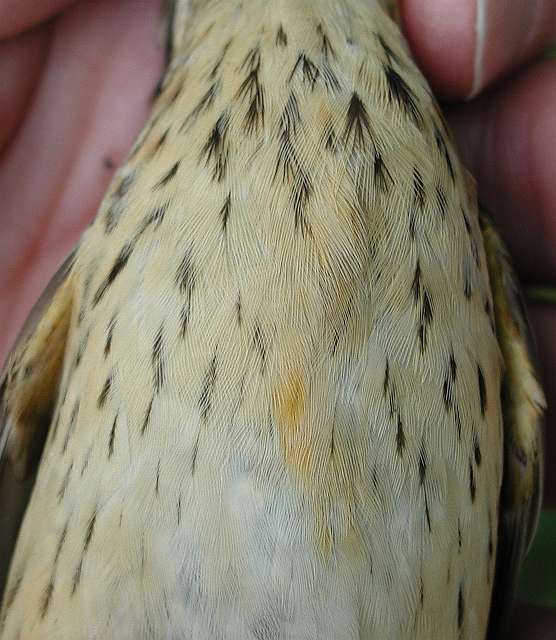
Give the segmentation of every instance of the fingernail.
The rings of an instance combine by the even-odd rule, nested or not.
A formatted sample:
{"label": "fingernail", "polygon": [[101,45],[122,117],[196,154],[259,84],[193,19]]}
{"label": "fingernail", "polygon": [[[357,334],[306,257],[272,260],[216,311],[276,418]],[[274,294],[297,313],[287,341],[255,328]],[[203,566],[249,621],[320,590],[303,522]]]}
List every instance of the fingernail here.
{"label": "fingernail", "polygon": [[476,0],[475,35],[475,50],[473,74],[473,81],[471,89],[467,97],[468,100],[472,99],[479,93],[483,86],[484,57],[485,53],[485,47],[487,27],[487,4],[491,3],[487,0]]}
{"label": "fingernail", "polygon": [[480,91],[506,71],[520,62],[529,54],[542,45],[547,34],[547,23],[551,22],[550,17],[554,14],[553,0],[490,0],[476,0],[475,29],[475,49],[472,87],[466,99],[474,98]]}

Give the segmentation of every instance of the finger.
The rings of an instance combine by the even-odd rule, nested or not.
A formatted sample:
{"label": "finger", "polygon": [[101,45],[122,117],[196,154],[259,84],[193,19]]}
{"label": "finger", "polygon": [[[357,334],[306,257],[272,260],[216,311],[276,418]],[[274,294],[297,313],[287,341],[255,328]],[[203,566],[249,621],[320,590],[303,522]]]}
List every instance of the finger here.
{"label": "finger", "polygon": [[26,120],[0,161],[0,254],[6,266],[0,274],[0,313],[3,329],[0,339],[0,352],[6,352],[34,301],[61,260],[94,214],[115,166],[122,160],[147,116],[153,89],[160,75],[162,52],[158,47],[159,20],[159,3],[155,0],[97,0],[79,4],[58,20],[53,31],[49,59]]}
{"label": "finger", "polygon": [[44,65],[48,46],[48,37],[49,31],[46,27],[42,26],[4,41],[0,42],[0,152],[14,134],[19,124],[24,117],[27,106]]}
{"label": "finger", "polygon": [[556,283],[556,183],[554,172],[556,165],[556,121],[554,117],[554,106],[556,102],[556,61],[545,61],[527,70],[511,81],[466,105],[456,105],[447,111],[464,160],[478,181],[480,200],[496,220],[523,277],[530,282],[544,284]]}
{"label": "finger", "polygon": [[554,41],[556,34],[556,2],[552,0],[477,0],[400,0],[400,10],[403,26],[415,56],[437,93],[445,99],[459,99],[472,96],[519,64],[531,59],[547,48]]}
{"label": "finger", "polygon": [[70,5],[74,0],[0,0],[0,38],[11,36],[29,28],[50,17]]}
{"label": "finger", "polygon": [[[545,418],[545,429],[546,461],[556,461],[556,432],[550,427],[556,423],[556,307],[543,304],[534,304],[530,306],[531,319],[539,347],[539,354],[541,362],[542,378],[546,395],[548,408]],[[546,464],[546,471],[544,503],[546,508],[556,508],[556,469],[553,464]]]}

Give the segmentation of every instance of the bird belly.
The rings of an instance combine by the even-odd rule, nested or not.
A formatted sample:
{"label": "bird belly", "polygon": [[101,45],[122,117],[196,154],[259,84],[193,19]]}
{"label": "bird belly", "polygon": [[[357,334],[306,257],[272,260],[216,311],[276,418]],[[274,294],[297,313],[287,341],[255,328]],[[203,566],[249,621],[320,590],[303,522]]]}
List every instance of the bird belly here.
{"label": "bird belly", "polygon": [[[470,463],[462,435],[444,408],[434,419],[434,406],[407,371],[404,383],[391,357],[387,368],[373,337],[362,360],[341,372],[342,384],[329,411],[293,384],[273,395],[274,383],[262,384],[260,368],[248,367],[233,374],[225,369],[226,349],[222,345],[216,358],[209,346],[201,372],[181,357],[165,357],[160,391],[152,395],[152,380],[143,389],[139,379],[112,370],[108,392],[104,373],[81,362],[59,407],[60,424],[49,440],[17,549],[9,588],[14,591],[2,638],[8,640],[21,630],[23,638],[80,638],[289,639],[479,638],[485,631],[492,582],[496,529],[492,518],[498,487],[486,480],[499,472],[497,448]],[[330,386],[331,372],[324,366],[313,385],[299,384],[302,388]],[[128,354],[132,370],[141,366],[141,349]],[[97,386],[99,394],[83,393]]]}

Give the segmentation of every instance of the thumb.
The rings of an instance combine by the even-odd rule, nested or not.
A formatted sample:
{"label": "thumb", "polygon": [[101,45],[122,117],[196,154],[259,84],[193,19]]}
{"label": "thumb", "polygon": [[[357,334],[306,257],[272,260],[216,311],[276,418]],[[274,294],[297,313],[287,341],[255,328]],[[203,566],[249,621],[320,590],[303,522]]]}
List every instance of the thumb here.
{"label": "thumb", "polygon": [[400,0],[400,10],[403,26],[417,61],[430,80],[433,87],[440,96],[447,99],[469,99],[513,68],[537,56],[556,39],[556,2],[552,0],[451,0]]}

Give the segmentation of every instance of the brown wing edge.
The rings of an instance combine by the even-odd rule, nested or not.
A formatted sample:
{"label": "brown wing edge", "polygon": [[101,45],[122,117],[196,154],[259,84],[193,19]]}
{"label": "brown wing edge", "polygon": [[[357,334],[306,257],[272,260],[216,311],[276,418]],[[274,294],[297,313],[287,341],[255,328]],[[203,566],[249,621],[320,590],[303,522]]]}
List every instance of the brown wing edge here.
{"label": "brown wing edge", "polygon": [[191,10],[189,4],[188,0],[162,0],[160,11],[160,15],[162,24],[164,44],[164,61],[163,70],[157,84],[154,89],[152,96],[153,101],[156,101],[163,91],[171,75],[171,64],[175,53],[184,37],[185,26]]}
{"label": "brown wing edge", "polygon": [[175,20],[177,19],[176,12],[176,4],[177,0],[163,0],[162,7],[162,13],[165,24],[166,35],[165,38],[165,67],[167,68],[172,58],[175,45],[175,36],[174,32],[175,28]]}
{"label": "brown wing edge", "polygon": [[197,9],[199,4],[198,0],[163,0],[162,10],[164,18],[166,22],[166,66],[170,66],[169,65],[175,52],[184,42],[187,25],[191,16]]}
{"label": "brown wing edge", "polygon": [[380,3],[387,14],[395,21],[398,26],[401,26],[401,20],[399,2],[398,0],[380,0]]}
{"label": "brown wing edge", "polygon": [[32,491],[40,458],[54,409],[61,372],[70,320],[72,301],[71,275],[76,252],[72,252],[59,269],[33,308],[21,331],[0,375],[0,598],[4,591],[18,534]]}
{"label": "brown wing edge", "polygon": [[492,597],[488,636],[489,640],[499,640],[509,636],[510,611],[512,607],[522,562],[528,551],[536,531],[542,500],[544,462],[543,418],[546,402],[539,378],[534,338],[528,321],[522,295],[505,246],[486,216],[481,214],[481,223],[492,292],[497,335],[504,361],[501,393],[504,425],[504,470],[499,509],[499,525],[495,581]]}

